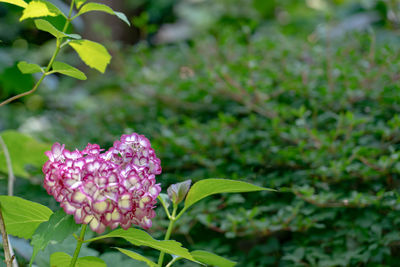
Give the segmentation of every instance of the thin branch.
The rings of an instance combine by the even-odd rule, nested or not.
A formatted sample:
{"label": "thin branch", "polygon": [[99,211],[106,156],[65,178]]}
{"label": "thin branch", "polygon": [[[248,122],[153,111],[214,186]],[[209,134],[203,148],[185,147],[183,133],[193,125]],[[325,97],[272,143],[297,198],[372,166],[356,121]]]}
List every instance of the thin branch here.
{"label": "thin branch", "polygon": [[[5,157],[8,171],[8,195],[11,196],[13,195],[13,192],[15,177],[13,172],[11,158],[7,147],[1,135],[0,136],[0,144],[4,152]],[[10,255],[14,255],[14,252],[10,241],[8,236],[6,234],[7,238],[7,245],[9,252]],[[14,267],[18,267],[18,264],[14,256],[13,256],[11,260],[12,262],[12,266]],[[5,223],[2,219],[0,223]],[[4,232],[6,233],[5,229],[5,225],[4,228]],[[6,249],[6,246],[4,246],[4,249]],[[3,239],[4,241],[4,236]]]}
{"label": "thin branch", "polygon": [[[240,84],[233,80],[229,75],[217,73],[217,78],[225,83],[232,88],[237,89],[238,93],[229,90],[221,89],[219,91],[229,97],[233,100],[243,105],[251,111],[256,113],[269,119],[274,118],[278,116],[274,111],[268,110],[265,107],[261,106],[254,102],[254,100],[259,101],[257,98],[252,100],[249,99],[253,97],[240,85]],[[266,98],[269,99],[269,97]]]}
{"label": "thin branch", "polygon": [[6,230],[4,221],[1,209],[1,202],[0,205],[0,229],[2,236],[3,246],[5,258],[5,262],[7,267],[13,267],[12,261],[13,263],[14,256],[11,256],[9,244],[8,240],[8,236]]}
{"label": "thin branch", "polygon": [[0,107],[13,101],[20,98],[31,94],[35,92],[40,84],[43,80],[45,78],[46,74],[43,74],[39,80],[32,89],[26,92],[19,94],[8,99],[0,103]]}
{"label": "thin branch", "polygon": [[[364,204],[350,203],[346,200],[344,200],[340,202],[319,202],[315,200],[308,198],[299,192],[294,190],[293,191],[293,192],[296,196],[305,201],[311,204],[321,208],[363,208],[373,205],[371,204]],[[376,198],[379,199],[381,198]]]}

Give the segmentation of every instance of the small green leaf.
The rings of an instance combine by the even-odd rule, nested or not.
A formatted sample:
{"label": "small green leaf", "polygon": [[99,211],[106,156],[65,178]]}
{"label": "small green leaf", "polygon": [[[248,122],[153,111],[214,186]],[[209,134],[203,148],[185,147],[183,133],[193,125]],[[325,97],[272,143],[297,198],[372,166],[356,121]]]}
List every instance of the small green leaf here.
{"label": "small green leaf", "polygon": [[117,249],[121,252],[130,257],[133,259],[147,263],[148,266],[153,267],[157,266],[157,264],[143,256],[133,251],[128,250],[120,248],[115,248]]}
{"label": "small green leaf", "polygon": [[49,2],[44,0],[33,0],[27,5],[23,12],[23,14],[20,19],[20,21],[21,21],[28,18],[32,18],[50,16],[56,16],[61,15],[65,17],[65,16],[56,6]]}
{"label": "small green leaf", "polygon": [[18,197],[12,196],[0,196],[0,203],[5,222],[6,228],[8,233],[15,236],[22,238],[27,239],[31,238],[33,234],[40,224],[48,220],[52,213],[50,209],[38,203],[32,202]]}
{"label": "small green leaf", "polygon": [[35,22],[36,27],[40,30],[45,31],[49,33],[55,37],[58,38],[68,37],[72,39],[81,39],[81,36],[77,34],[67,34],[61,31],[60,31],[56,28],[49,22],[45,20],[41,19],[36,19]]}
{"label": "small green leaf", "polygon": [[21,7],[26,8],[28,4],[25,1],[21,0],[0,0],[0,2],[3,2],[13,4]]}
{"label": "small green leaf", "polygon": [[214,194],[223,193],[231,193],[250,192],[267,190],[271,191],[275,191],[275,190],[257,186],[246,182],[224,179],[204,179],[194,184],[189,191],[185,201],[185,210],[200,200],[206,197]]}
{"label": "small green leaf", "polygon": [[167,191],[169,198],[174,204],[178,204],[183,201],[188,192],[190,188],[191,182],[191,180],[186,180],[186,181],[179,183],[173,184],[168,187]]}
{"label": "small green leaf", "polygon": [[[15,175],[20,177],[27,178],[29,177],[29,173],[24,169],[28,164],[37,168],[41,168],[48,159],[44,153],[52,148],[50,144],[48,144],[39,142],[27,135],[18,132],[13,130],[8,130],[1,133],[1,134],[10,154],[12,161],[12,165]],[[0,172],[8,173],[4,151],[0,149]]]}
{"label": "small green leaf", "polygon": [[65,63],[61,62],[55,61],[52,66],[53,71],[81,80],[86,80],[87,78],[85,74],[78,69],[71,66]]}
{"label": "small green leaf", "polygon": [[196,250],[191,252],[192,256],[198,261],[204,264],[213,266],[222,267],[232,267],[236,265],[236,262],[227,259],[207,251],[200,250]]}
{"label": "small green leaf", "polygon": [[106,263],[101,259],[93,256],[88,256],[84,257],[78,258],[76,265],[76,267],[107,267]]}
{"label": "small green leaf", "polygon": [[54,252],[50,257],[50,266],[53,267],[62,267],[69,266],[71,261],[72,257],[66,253],[62,252]]}
{"label": "small green leaf", "polygon": [[[63,252],[54,252],[50,257],[50,266],[53,267],[62,267],[69,266],[72,259],[73,258],[69,255]],[[107,267],[107,266],[104,261],[99,258],[92,256],[88,256],[86,257],[82,257],[77,259],[77,261],[75,265],[75,267]]]}
{"label": "small green leaf", "polygon": [[142,230],[134,228],[131,228],[127,230],[119,229],[115,230],[105,235],[91,239],[90,241],[93,241],[106,238],[113,237],[118,237],[123,238],[134,245],[139,246],[146,246],[171,254],[179,256],[189,260],[194,261],[194,259],[186,248],[182,247],[181,243],[172,240],[164,241],[160,241],[153,238],[146,232]]}
{"label": "small green leaf", "polygon": [[90,67],[96,69],[102,73],[104,72],[111,59],[111,56],[106,49],[100,44],[92,41],[86,40],[74,40],[68,43],[78,54],[83,61]]}
{"label": "small green leaf", "polygon": [[78,9],[88,0],[75,0],[75,4],[77,9]]}
{"label": "small green leaf", "polygon": [[34,73],[43,72],[43,70],[39,65],[26,62],[27,61],[22,61],[18,63],[17,66],[20,71],[25,74],[30,74]]}
{"label": "small green leaf", "polygon": [[32,264],[38,252],[45,249],[47,245],[51,242],[55,242],[60,243],[67,237],[78,229],[79,225],[74,222],[73,216],[67,214],[61,209],[53,214],[48,221],[41,224],[36,230],[32,238],[31,244],[33,247],[33,253],[31,259]]}
{"label": "small green leaf", "polygon": [[125,14],[122,14],[124,13],[114,11],[113,9],[106,5],[98,3],[91,2],[86,4],[80,9],[78,14],[75,16],[78,16],[88,12],[95,11],[100,11],[105,12],[109,14],[117,16],[118,18],[122,20],[130,26],[130,23]]}

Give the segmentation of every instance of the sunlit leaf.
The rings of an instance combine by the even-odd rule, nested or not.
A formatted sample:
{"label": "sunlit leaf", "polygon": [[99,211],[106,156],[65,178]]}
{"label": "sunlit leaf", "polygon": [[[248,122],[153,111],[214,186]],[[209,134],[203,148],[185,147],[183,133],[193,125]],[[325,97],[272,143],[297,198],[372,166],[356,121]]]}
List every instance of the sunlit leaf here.
{"label": "sunlit leaf", "polygon": [[164,241],[160,241],[153,238],[146,232],[142,230],[134,228],[127,229],[129,230],[118,229],[107,234],[102,236],[91,239],[91,241],[102,239],[110,237],[118,237],[123,238],[134,245],[139,246],[146,246],[171,254],[179,256],[194,261],[194,259],[186,248],[182,247],[181,243],[172,240]]}
{"label": "sunlit leaf", "polygon": [[275,190],[258,186],[248,183],[240,181],[224,179],[204,179],[194,184],[189,191],[186,198],[185,203],[185,208],[187,208],[204,198],[211,195],[221,193],[232,193],[249,192],[269,190],[270,192]]}
{"label": "sunlit leaf", "polygon": [[88,0],[75,0],[75,4],[77,9],[78,9]]}
{"label": "sunlit leaf", "polygon": [[73,39],[81,39],[81,36],[77,34],[67,34],[61,31],[60,31],[56,28],[49,22],[45,20],[40,19],[36,19],[35,22],[36,27],[40,30],[45,31],[53,35],[54,37],[59,38],[67,37]]}
{"label": "sunlit leaf", "polygon": [[191,252],[192,256],[198,261],[207,265],[219,267],[232,267],[236,265],[236,262],[227,259],[207,251],[200,250],[196,250]]}
{"label": "sunlit leaf", "polygon": [[78,69],[71,66],[65,63],[61,62],[55,61],[52,66],[53,71],[69,76],[80,80],[86,80],[87,78],[85,74]]}
{"label": "sunlit leaf", "polygon": [[105,47],[98,43],[92,41],[86,40],[74,40],[68,43],[78,54],[83,61],[90,67],[94,68],[103,73],[110,62],[112,56],[108,52]]}
{"label": "sunlit leaf", "polygon": [[48,220],[52,214],[52,211],[47,207],[40,204],[17,197],[13,196],[0,196],[0,203],[5,222],[6,227],[8,234],[27,239],[31,238],[33,234],[40,224]]}
{"label": "sunlit leaf", "polygon": [[157,266],[157,264],[143,256],[135,252],[128,250],[120,248],[115,248],[117,249],[121,252],[130,257],[133,259],[141,261],[147,263],[148,266],[153,267]]}
{"label": "sunlit leaf", "polygon": [[66,253],[62,252],[54,252],[50,257],[50,266],[53,267],[62,267],[69,266],[69,265],[71,261],[72,257]]}
{"label": "sunlit leaf", "polygon": [[19,6],[24,8],[27,7],[28,4],[25,1],[21,0],[0,0],[0,2],[10,3],[11,4]]}
{"label": "sunlit leaf", "polygon": [[91,11],[98,11],[105,12],[109,14],[117,16],[118,18],[122,20],[129,25],[131,24],[124,13],[114,11],[113,9],[106,5],[98,3],[91,2],[84,5],[79,11],[78,16]]}
{"label": "sunlit leaf", "polygon": [[39,65],[26,62],[27,61],[22,61],[18,63],[17,66],[20,71],[25,74],[30,74],[34,73],[43,72],[43,70]]}
{"label": "sunlit leaf", "polygon": [[78,267],[107,267],[106,263],[101,259],[93,256],[88,256],[84,257],[78,258],[77,262],[75,266]]}
{"label": "sunlit leaf", "polygon": [[38,252],[45,249],[47,245],[51,242],[61,243],[68,236],[76,231],[80,226],[74,222],[73,216],[67,214],[61,209],[56,212],[52,214],[49,220],[39,225],[32,237],[31,245],[33,246],[33,254],[31,258],[31,262],[32,264]]}
{"label": "sunlit leaf", "polygon": [[33,18],[51,16],[56,16],[61,15],[65,16],[56,6],[51,3],[47,1],[41,0],[33,0],[27,5],[23,12],[23,14],[20,19],[20,21],[21,21],[28,18]]}
{"label": "sunlit leaf", "polygon": [[[28,164],[37,168],[41,168],[48,159],[44,153],[52,148],[50,144],[42,143],[37,141],[31,137],[13,130],[8,130],[1,133],[2,138],[7,146],[12,162],[12,167],[15,175],[20,177],[29,178],[29,173],[24,169]],[[4,152],[0,147],[0,172],[8,173]]]}

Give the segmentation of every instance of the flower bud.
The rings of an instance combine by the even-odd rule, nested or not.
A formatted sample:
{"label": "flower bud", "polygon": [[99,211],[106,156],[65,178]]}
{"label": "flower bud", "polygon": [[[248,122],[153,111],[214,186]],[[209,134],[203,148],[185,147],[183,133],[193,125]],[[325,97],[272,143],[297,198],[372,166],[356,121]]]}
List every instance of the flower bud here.
{"label": "flower bud", "polygon": [[168,195],[170,199],[174,204],[178,204],[184,200],[190,188],[191,184],[191,180],[187,180],[183,182],[170,185],[170,186],[167,190]]}

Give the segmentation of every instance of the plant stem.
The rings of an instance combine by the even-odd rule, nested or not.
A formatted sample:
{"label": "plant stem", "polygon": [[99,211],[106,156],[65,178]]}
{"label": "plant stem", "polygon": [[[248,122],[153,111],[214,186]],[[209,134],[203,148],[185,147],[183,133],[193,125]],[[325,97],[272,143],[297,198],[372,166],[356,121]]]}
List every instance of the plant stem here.
{"label": "plant stem", "polygon": [[[164,239],[165,241],[169,240],[169,239],[171,235],[174,224],[174,223],[177,219],[175,218],[178,205],[174,204],[173,211],[171,217],[169,218],[170,220],[168,228]],[[161,267],[162,267],[163,262],[164,258],[165,252],[161,251],[160,254],[158,262],[158,266]]]}
{"label": "plant stem", "polygon": [[[0,107],[15,100],[20,98],[31,94],[35,92],[41,83],[48,74],[47,72],[49,72],[52,66],[54,61],[60,50],[63,39],[64,38],[57,38],[57,41],[56,48],[45,70],[45,71],[37,82],[32,89],[26,92],[19,94],[8,99],[0,103]],[[71,21],[71,19],[74,3],[75,0],[72,0],[71,2],[69,14],[66,20],[63,30],[63,32],[65,32],[69,25]]]}
{"label": "plant stem", "polygon": [[83,243],[84,243],[84,239],[85,233],[87,226],[87,224],[83,224],[82,227],[80,235],[77,241],[77,245],[72,259],[69,266],[72,267],[74,267],[78,258],[80,251],[81,248]]}
{"label": "plant stem", "polygon": [[2,215],[1,206],[1,202],[0,205],[0,230],[2,235],[3,249],[4,249],[5,261],[7,267],[12,267],[12,264],[13,258],[10,253],[10,250],[8,241],[8,237],[5,226],[4,220]]}
{"label": "plant stem", "polygon": [[[67,22],[69,23],[72,19],[71,18],[74,5],[75,0],[71,0],[71,3],[69,13],[67,18]],[[65,32],[68,26],[68,24],[66,24],[65,25],[63,29],[63,32]]]}
{"label": "plant stem", "polygon": [[172,264],[181,259],[183,258],[180,257],[175,257],[165,266],[168,267],[172,266]]}
{"label": "plant stem", "polygon": [[45,76],[45,74],[43,74],[39,80],[34,86],[33,89],[30,90],[26,92],[19,94],[8,99],[0,103],[0,106],[2,106],[6,104],[22,97],[30,94],[34,93],[44,78]]}
{"label": "plant stem", "polygon": [[187,207],[184,207],[179,213],[176,217],[175,220],[178,220],[184,213],[187,209]]}
{"label": "plant stem", "polygon": [[[1,135],[0,136],[0,144],[4,153],[5,158],[8,171],[8,196],[12,196],[13,194],[13,190],[15,178],[12,168],[12,164],[10,155],[7,146],[4,141]],[[12,247],[11,243],[8,238],[8,244],[10,255],[14,255],[14,251]],[[14,259],[12,259],[12,266],[17,267],[18,267],[17,261],[14,256]],[[3,222],[5,225],[4,221]]]}
{"label": "plant stem", "polygon": [[163,207],[165,211],[168,218],[169,220],[171,217],[171,216],[168,209],[163,200],[160,196],[160,195],[156,198],[159,200]]}

